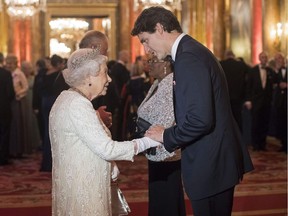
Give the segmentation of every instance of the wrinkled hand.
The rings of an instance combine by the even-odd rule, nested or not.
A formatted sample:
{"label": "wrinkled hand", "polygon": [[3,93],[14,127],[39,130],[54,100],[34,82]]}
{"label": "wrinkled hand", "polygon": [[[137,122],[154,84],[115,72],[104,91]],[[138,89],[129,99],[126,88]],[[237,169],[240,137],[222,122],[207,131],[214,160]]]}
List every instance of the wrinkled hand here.
{"label": "wrinkled hand", "polygon": [[163,135],[165,128],[163,126],[159,125],[154,125],[156,126],[152,126],[146,131],[145,136],[146,137],[148,137],[158,142],[164,143],[163,142]]}
{"label": "wrinkled hand", "polygon": [[111,112],[107,112],[106,110],[106,106],[100,106],[97,110],[99,113],[100,117],[106,126],[109,128],[112,126],[112,114]]}

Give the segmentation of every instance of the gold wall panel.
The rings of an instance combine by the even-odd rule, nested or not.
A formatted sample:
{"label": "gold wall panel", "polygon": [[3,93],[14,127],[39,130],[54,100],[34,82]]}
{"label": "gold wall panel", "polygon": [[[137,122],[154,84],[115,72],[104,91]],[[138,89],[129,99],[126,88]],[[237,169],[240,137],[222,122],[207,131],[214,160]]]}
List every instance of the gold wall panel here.
{"label": "gold wall panel", "polygon": [[7,14],[2,11],[1,13],[0,11],[0,30],[1,34],[0,41],[0,52],[2,52],[5,56],[8,52],[8,37],[9,37],[7,29],[8,29],[8,22],[9,18]]}
{"label": "gold wall panel", "polygon": [[[118,0],[80,0],[82,4],[88,4],[103,3],[118,3]],[[68,4],[73,3],[79,4],[79,0],[47,0],[47,2],[48,4],[53,3],[61,3],[59,4],[63,3],[65,4],[70,3]],[[124,0],[120,0],[122,1]]]}

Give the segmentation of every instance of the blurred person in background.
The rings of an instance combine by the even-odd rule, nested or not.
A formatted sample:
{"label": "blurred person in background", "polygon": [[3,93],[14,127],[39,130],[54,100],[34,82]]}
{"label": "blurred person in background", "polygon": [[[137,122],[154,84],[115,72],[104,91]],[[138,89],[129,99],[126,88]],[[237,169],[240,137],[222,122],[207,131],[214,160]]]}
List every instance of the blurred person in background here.
{"label": "blurred person in background", "polygon": [[[131,139],[136,127],[135,120],[137,116],[137,111],[139,106],[145,97],[147,92],[151,85],[147,86],[147,81],[145,71],[144,72],[143,56],[137,56],[134,63],[131,68],[131,72],[130,79],[124,86],[122,90],[122,98],[124,101],[123,117],[122,130],[122,139]],[[125,88],[125,93],[123,92]]]}
{"label": "blurred person in background", "polygon": [[244,102],[247,100],[247,79],[248,73],[250,68],[243,62],[237,59],[236,59],[235,55],[232,50],[226,50],[224,59],[220,62],[225,74],[228,86],[231,108],[233,115],[238,125],[240,130],[243,131],[242,124],[242,114]]}
{"label": "blurred person in background", "polygon": [[55,54],[51,56],[51,67],[49,67],[43,78],[41,85],[42,98],[41,99],[41,107],[43,116],[44,124],[44,136],[42,153],[42,160],[40,170],[46,172],[51,172],[52,168],[52,163],[51,146],[49,134],[49,114],[52,107],[56,99],[60,93],[64,90],[69,88],[64,79],[62,73],[62,71],[65,65],[63,58]]}
{"label": "blurred person in background", "polygon": [[248,102],[246,102],[246,107],[250,107],[252,114],[252,145],[254,151],[266,151],[266,138],[268,134],[269,129],[270,117],[271,104],[272,100],[273,84],[275,80],[275,74],[273,70],[267,65],[268,61],[268,54],[263,51],[259,55],[259,64],[255,65],[251,70],[249,74],[248,83]]}
{"label": "blurred person in background", "polygon": [[41,143],[41,139],[40,137],[39,130],[37,122],[37,118],[34,112],[32,107],[33,93],[33,89],[35,78],[35,71],[32,63],[28,61],[22,61],[21,64],[21,69],[25,75],[28,82],[28,86],[29,86],[27,94],[27,101],[26,106],[27,114],[26,112],[27,120],[27,130],[30,137],[31,142],[28,143],[28,146],[24,146],[24,152],[30,154],[38,148]]}
{"label": "blurred person in background", "polygon": [[281,147],[279,151],[284,152],[287,154],[287,75],[288,71],[287,66],[287,61],[285,65],[285,58],[283,54],[278,52],[275,56],[276,68],[277,68],[276,81],[277,85],[275,91],[275,98],[274,105],[276,109],[276,116],[277,122],[276,120],[277,136],[281,142]]}
{"label": "blurred person in background", "polygon": [[112,80],[115,84],[117,91],[117,93],[120,97],[120,104],[119,106],[117,120],[118,124],[116,125],[117,129],[116,130],[115,139],[119,141],[123,140],[123,136],[122,123],[126,120],[124,114],[125,104],[126,100],[125,95],[126,97],[125,90],[125,85],[130,79],[130,72],[127,67],[129,62],[130,55],[129,51],[125,50],[121,50],[118,54],[118,58],[116,64],[114,64],[110,71],[110,75]]}
{"label": "blurred person in background", "polygon": [[2,66],[4,66],[4,56],[1,52],[0,55],[0,166],[9,164],[9,157],[10,135],[10,130],[12,115],[11,104],[14,98],[15,98],[15,94],[13,86],[12,74]]}
{"label": "blurred person in background", "polygon": [[37,118],[37,121],[40,135],[41,139],[41,144],[39,145],[39,149],[42,149],[42,147],[44,139],[44,122],[42,108],[42,84],[44,76],[51,65],[49,56],[45,58],[42,58],[37,60],[35,66],[36,73],[33,86],[32,103],[33,110]]}
{"label": "blurred person in background", "polygon": [[12,54],[7,54],[5,61],[5,68],[11,72],[13,80],[13,84],[15,93],[15,97],[12,103],[12,118],[10,134],[10,156],[14,158],[22,158],[25,150],[25,147],[29,146],[29,142],[31,142],[31,137],[28,132],[29,128],[27,128],[27,112],[28,112],[26,104],[28,103],[27,99],[27,95],[29,86],[27,79],[25,75],[18,66],[18,59],[16,55]]}

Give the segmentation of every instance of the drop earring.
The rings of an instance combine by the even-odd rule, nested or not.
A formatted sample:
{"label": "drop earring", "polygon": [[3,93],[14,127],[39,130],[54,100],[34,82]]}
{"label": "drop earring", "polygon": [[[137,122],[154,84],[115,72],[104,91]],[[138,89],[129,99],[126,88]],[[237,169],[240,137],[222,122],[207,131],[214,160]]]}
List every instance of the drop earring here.
{"label": "drop earring", "polygon": [[164,70],[164,75],[168,74],[167,73],[167,69],[165,65]]}

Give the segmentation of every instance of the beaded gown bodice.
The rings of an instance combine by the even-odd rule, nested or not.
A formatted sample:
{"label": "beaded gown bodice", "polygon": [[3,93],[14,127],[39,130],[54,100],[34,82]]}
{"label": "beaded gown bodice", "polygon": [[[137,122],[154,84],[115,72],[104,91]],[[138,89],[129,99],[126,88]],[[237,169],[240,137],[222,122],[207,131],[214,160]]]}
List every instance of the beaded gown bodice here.
{"label": "beaded gown bodice", "polygon": [[[139,107],[137,112],[138,116],[149,122],[153,125],[161,125],[166,128],[170,127],[175,123],[173,103],[173,75],[172,73],[168,75],[160,82],[156,79],[153,84],[149,90],[146,97],[143,101]],[[156,161],[172,161],[179,160],[181,156],[180,150],[170,153],[166,151],[163,145],[161,147],[156,149],[156,155],[152,155],[146,154],[146,156],[149,160]]]}

